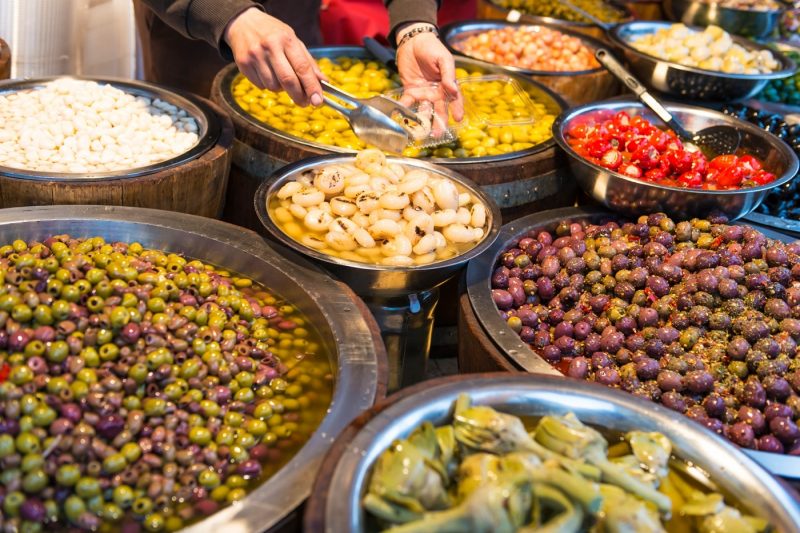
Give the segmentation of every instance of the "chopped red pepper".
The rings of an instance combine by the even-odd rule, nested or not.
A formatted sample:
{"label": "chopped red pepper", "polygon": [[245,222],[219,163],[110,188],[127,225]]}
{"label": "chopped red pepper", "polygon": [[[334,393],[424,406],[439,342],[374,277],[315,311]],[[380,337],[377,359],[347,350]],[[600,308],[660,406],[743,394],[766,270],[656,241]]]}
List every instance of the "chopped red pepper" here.
{"label": "chopped red pepper", "polygon": [[11,369],[8,363],[3,363],[0,367],[0,383],[3,383],[8,379],[10,372]]}

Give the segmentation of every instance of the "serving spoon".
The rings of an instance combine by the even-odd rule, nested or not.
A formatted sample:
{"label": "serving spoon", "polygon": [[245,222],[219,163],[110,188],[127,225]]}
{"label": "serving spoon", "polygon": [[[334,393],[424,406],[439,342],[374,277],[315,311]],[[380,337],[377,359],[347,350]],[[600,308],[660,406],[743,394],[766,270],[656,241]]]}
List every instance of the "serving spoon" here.
{"label": "serving spoon", "polygon": [[711,126],[694,133],[687,131],[656,97],[646,90],[646,89],[607,49],[600,48],[595,51],[595,58],[610,72],[633,92],[641,102],[656,114],[682,141],[699,149],[708,157],[712,159],[718,155],[735,153],[741,143],[741,135],[738,129],[732,126],[724,124]]}

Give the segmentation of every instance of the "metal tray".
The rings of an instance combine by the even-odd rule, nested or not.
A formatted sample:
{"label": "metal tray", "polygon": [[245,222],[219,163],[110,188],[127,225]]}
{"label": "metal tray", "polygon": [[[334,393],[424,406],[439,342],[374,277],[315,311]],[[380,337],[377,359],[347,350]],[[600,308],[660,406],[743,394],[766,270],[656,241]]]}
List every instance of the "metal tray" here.
{"label": "metal tray", "polygon": [[460,393],[468,393],[475,404],[488,405],[514,415],[539,416],[572,412],[583,422],[598,427],[619,431],[637,430],[662,432],[672,441],[675,457],[695,464],[726,492],[753,513],[768,518],[778,532],[795,532],[800,521],[800,508],[789,489],[747,457],[735,446],[698,425],[661,406],[597,384],[559,379],[543,376],[495,373],[459,376],[427,382],[393,396],[347,428],[325,459],[322,470],[326,474],[318,479],[306,514],[306,531],[309,532],[309,515],[312,511],[327,532],[367,531],[361,504],[371,467],[379,455],[396,439],[403,438],[424,421],[439,425],[450,421],[452,405]]}
{"label": "metal tray", "polygon": [[[232,96],[232,83],[241,74],[234,63],[221,70],[220,90],[222,98],[228,108],[239,117],[256,127],[289,142],[333,153],[354,153],[354,151],[334,146],[322,144],[295,137],[260,121],[241,108]],[[539,102],[543,103],[548,110],[556,116],[569,107],[562,98],[547,88],[536,82],[497,66],[471,59],[458,57],[456,61],[456,68],[468,68],[490,74],[503,74],[511,77]],[[454,164],[483,163],[509,160],[541,152],[554,147],[556,142],[551,138],[526,150],[499,155],[470,158],[425,158],[426,161],[438,164]],[[347,57],[378,60],[365,48],[353,46],[333,46],[331,47],[312,47],[308,50],[314,58],[327,58]]]}
{"label": "metal tray", "polygon": [[185,110],[198,122],[198,143],[188,151],[173,158],[147,166],[110,172],[86,173],[66,173],[38,171],[7,167],[0,165],[0,174],[15,178],[50,181],[56,180],[75,181],[92,181],[106,179],[132,178],[171,168],[199,157],[211,148],[217,141],[221,132],[221,123],[216,113],[207,102],[194,95],[140,81],[117,78],[109,78],[74,76],[57,76],[32,79],[11,80],[0,83],[0,95],[13,92],[41,89],[43,85],[56,79],[69,78],[96,82],[110,85],[132,95],[160,99]]}
{"label": "metal tray", "polygon": [[15,239],[43,239],[49,236],[67,233],[76,237],[101,236],[107,240],[136,241],[147,247],[178,253],[219,265],[260,282],[298,307],[319,330],[337,371],[333,399],[327,415],[310,439],[285,466],[241,501],[184,530],[185,532],[230,531],[235,522],[237,532],[247,533],[264,531],[277,524],[294,510],[308,497],[316,471],[333,438],[359,413],[372,405],[382,394],[379,371],[379,359],[385,357],[383,347],[374,345],[370,329],[371,317],[359,313],[351,293],[300,256],[286,249],[266,242],[254,232],[208,218],[157,210],[126,207],[81,206],[49,206],[0,209],[0,242],[10,242]]}
{"label": "metal tray", "polygon": [[[564,377],[559,371],[554,368],[526,344],[519,337],[501,318],[492,299],[490,279],[500,254],[520,235],[531,230],[542,229],[553,230],[560,221],[576,222],[587,221],[598,223],[626,218],[601,208],[578,207],[557,209],[531,215],[513,221],[502,228],[496,241],[490,248],[469,263],[466,274],[467,291],[472,308],[486,334],[506,357],[519,368],[530,373]],[[747,454],[774,473],[789,478],[800,479],[800,457],[744,450]],[[764,226],[755,227],[769,238],[791,243],[794,239],[784,234]],[[572,379],[567,386],[572,387],[574,383],[583,383]],[[740,224],[750,222],[744,219]]]}

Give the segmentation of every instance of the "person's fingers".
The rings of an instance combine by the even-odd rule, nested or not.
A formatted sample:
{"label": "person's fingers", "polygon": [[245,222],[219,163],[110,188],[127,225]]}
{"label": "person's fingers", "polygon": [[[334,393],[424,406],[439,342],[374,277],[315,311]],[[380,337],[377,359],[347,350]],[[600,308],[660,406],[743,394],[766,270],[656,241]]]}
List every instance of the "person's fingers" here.
{"label": "person's fingers", "polygon": [[285,53],[288,60],[302,87],[307,102],[309,99],[311,104],[317,106],[322,104],[322,88],[315,70],[315,63],[305,47],[300,41],[295,39],[285,48]]}
{"label": "person's fingers", "polygon": [[450,103],[450,112],[455,120],[460,122],[463,117],[463,102],[459,88],[456,80],[455,69],[455,64],[452,55],[446,54],[439,57],[437,62],[440,75],[440,82],[446,96]]}
{"label": "person's fingers", "polygon": [[278,83],[287,93],[294,102],[301,106],[308,105],[308,98],[305,92],[301,81],[286,56],[284,50],[278,50],[273,54],[269,55],[270,65],[277,78]]}
{"label": "person's fingers", "polygon": [[264,84],[264,87],[275,92],[280,90],[281,88],[280,84],[275,73],[264,57],[262,60],[258,62],[257,69],[257,74]]}

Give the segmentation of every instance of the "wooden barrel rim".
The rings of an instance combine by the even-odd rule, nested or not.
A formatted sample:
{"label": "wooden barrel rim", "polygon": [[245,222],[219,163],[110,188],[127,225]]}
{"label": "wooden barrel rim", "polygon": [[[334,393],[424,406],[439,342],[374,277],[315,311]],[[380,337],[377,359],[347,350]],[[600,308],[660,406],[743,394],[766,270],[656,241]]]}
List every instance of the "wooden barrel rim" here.
{"label": "wooden barrel rim", "polygon": [[10,50],[9,46],[4,40],[0,39],[0,80],[6,79],[10,78],[11,61]]}
{"label": "wooden barrel rim", "polygon": [[137,177],[106,178],[95,181],[76,181],[68,179],[38,180],[29,180],[0,175],[0,206],[5,207],[33,205],[76,204],[120,205],[171,210],[211,217],[219,217],[224,203],[234,139],[234,124],[215,102],[206,101],[220,118],[221,130],[215,145],[198,157],[180,165]]}

